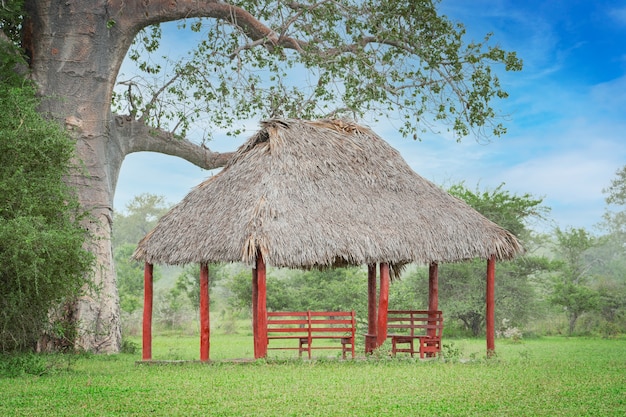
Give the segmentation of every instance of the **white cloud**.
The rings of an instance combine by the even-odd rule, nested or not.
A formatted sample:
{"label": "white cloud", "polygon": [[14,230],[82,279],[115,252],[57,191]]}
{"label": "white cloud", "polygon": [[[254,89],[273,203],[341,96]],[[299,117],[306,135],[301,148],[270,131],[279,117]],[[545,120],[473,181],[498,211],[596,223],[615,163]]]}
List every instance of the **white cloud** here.
{"label": "white cloud", "polygon": [[607,185],[606,178],[614,174],[615,170],[606,161],[597,159],[590,159],[582,152],[538,158],[513,167],[502,174],[508,185],[521,190],[526,189],[538,195],[547,196],[562,203],[573,204],[589,201],[595,201],[602,196],[601,189]]}
{"label": "white cloud", "polygon": [[626,74],[621,77],[595,86],[591,89],[590,98],[594,103],[594,108],[599,111],[600,115],[615,114],[619,117],[623,117],[625,113],[626,103]]}
{"label": "white cloud", "polygon": [[609,10],[608,13],[611,18],[621,25],[626,26],[626,6],[622,6],[624,7],[614,8]]}

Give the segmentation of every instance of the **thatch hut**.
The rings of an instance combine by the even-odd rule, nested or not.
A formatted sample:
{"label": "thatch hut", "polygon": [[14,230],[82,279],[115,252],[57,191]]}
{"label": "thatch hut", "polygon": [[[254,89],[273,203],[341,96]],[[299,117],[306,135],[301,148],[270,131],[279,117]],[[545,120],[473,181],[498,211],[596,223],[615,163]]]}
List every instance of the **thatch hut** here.
{"label": "thatch hut", "polygon": [[[140,243],[133,257],[148,264],[161,263],[179,265],[194,263],[205,265],[211,262],[242,262],[256,269],[260,262],[278,267],[302,268],[381,264],[381,278],[396,266],[414,262],[435,266],[441,262],[455,262],[478,258],[490,260],[510,259],[522,251],[519,241],[511,234],[412,170],[398,152],[368,128],[344,121],[332,120],[311,121],[288,119],[272,119],[261,123],[261,129],[241,146],[221,172],[200,184],[159,221],[158,225]],[[436,283],[436,269],[431,277]]]}

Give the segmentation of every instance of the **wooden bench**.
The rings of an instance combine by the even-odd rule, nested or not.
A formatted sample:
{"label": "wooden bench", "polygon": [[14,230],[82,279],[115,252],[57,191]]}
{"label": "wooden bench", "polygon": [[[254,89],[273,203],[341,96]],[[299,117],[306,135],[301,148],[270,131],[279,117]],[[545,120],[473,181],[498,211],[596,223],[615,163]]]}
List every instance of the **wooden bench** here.
{"label": "wooden bench", "polygon": [[[346,359],[346,353],[350,351],[353,358],[355,357],[355,349],[354,345],[356,328],[355,312],[322,312],[307,311],[303,312],[267,312],[267,332],[268,350],[274,349],[279,350],[297,349],[301,358],[303,352],[307,352],[310,360],[312,349],[341,349],[343,358]],[[298,346],[285,346],[269,347],[270,340],[284,340],[286,339],[294,339],[298,341]],[[337,341],[334,344],[319,342],[317,340]]]}
{"label": "wooden bench", "polygon": [[[392,342],[392,355],[394,356],[399,352],[403,352],[410,353],[412,358],[415,352],[419,352],[420,358],[436,356],[441,350],[441,339],[443,328],[443,317],[441,311],[409,310],[389,310],[387,319],[388,321],[388,336]],[[415,344],[416,340],[418,345],[416,350]],[[408,345],[405,347],[399,347],[399,345]]]}

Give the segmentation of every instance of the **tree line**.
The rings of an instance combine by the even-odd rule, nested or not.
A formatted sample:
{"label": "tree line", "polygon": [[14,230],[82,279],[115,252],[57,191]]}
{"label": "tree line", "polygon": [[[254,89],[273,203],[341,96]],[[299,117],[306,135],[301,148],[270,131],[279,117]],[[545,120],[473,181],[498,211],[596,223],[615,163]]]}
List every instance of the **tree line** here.
{"label": "tree line", "polygon": [[[548,220],[549,210],[540,199],[529,194],[513,195],[501,185],[491,190],[470,189],[463,183],[450,186],[447,191],[465,201],[482,214],[515,234],[523,241],[527,253],[513,260],[498,263],[496,275],[496,320],[502,335],[588,334],[609,337],[626,332],[626,257],[624,251],[626,166],[607,189],[607,210],[600,228],[603,232],[600,236],[582,228],[556,228],[550,233],[537,233],[528,225]],[[354,310],[364,326],[367,315],[367,268],[363,266],[320,270],[269,269],[267,279],[267,304],[269,310]],[[139,329],[144,266],[130,260],[130,255],[142,237],[170,207],[162,196],[143,194],[135,197],[127,206],[126,210],[115,215],[113,240],[125,332],[132,332]],[[446,333],[450,335],[479,336],[484,331],[485,313],[485,264],[482,259],[469,262],[439,265],[439,304],[446,317]],[[165,329],[190,329],[195,325],[199,304],[199,268],[196,264],[164,272],[157,264],[156,276],[172,275],[168,284],[158,285],[155,317],[158,327]],[[251,308],[251,272],[247,267],[235,264],[210,265],[212,308],[218,317],[218,327],[227,332],[235,331],[234,319],[249,319]],[[395,309],[424,309],[428,304],[428,266],[412,265],[390,287],[390,306]]]}

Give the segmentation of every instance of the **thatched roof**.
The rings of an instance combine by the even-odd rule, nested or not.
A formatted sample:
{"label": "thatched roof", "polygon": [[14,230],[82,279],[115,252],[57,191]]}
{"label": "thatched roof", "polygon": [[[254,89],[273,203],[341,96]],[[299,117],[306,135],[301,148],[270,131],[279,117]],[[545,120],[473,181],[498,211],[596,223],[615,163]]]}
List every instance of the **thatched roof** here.
{"label": "thatched roof", "polygon": [[519,241],[510,233],[490,221],[466,204],[415,173],[395,150],[368,128],[340,121],[315,121],[273,119],[261,123],[262,129],[242,145],[221,172],[200,184],[159,221],[158,225],[139,244],[133,258],[153,263],[178,264],[213,262],[242,262],[253,266],[258,250],[268,265],[282,267],[310,267],[370,264],[380,262],[403,263],[453,262],[476,258],[510,259],[523,250]]}

